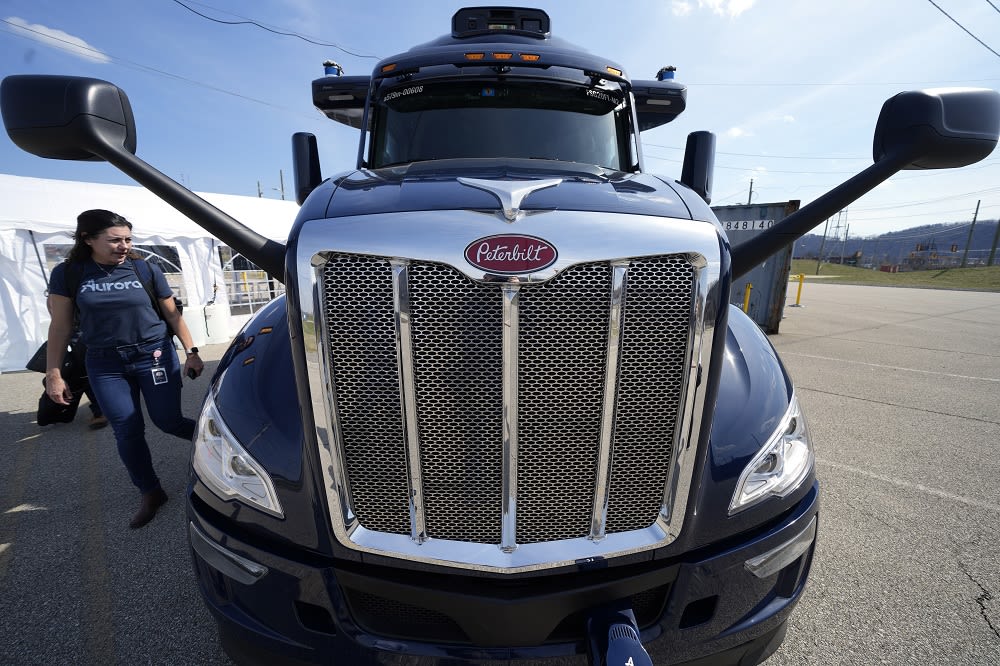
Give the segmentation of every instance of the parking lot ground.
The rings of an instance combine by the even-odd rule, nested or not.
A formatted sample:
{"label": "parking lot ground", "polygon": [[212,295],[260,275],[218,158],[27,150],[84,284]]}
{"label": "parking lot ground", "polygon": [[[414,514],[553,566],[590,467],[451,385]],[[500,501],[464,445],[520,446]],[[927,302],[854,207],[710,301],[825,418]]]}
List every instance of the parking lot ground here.
{"label": "parking lot ground", "polygon": [[[791,618],[787,639],[767,665],[838,664],[1000,664],[1000,294],[806,284],[800,308],[786,308],[779,334],[770,337],[794,379],[815,443],[822,493],[818,550],[804,598]],[[34,420],[41,375],[24,372],[0,374],[0,664],[229,664],[219,646],[215,626],[196,589],[185,533],[184,499],[191,445],[147,428],[154,464],[171,499],[152,523],[139,531],[126,528],[139,499],[118,459],[110,430],[88,431],[85,405],[75,423],[39,428]],[[184,387],[185,414],[195,417],[222,345],[203,348],[208,373]]]}
{"label": "parking lot ground", "polygon": [[[147,435],[155,467],[169,498],[152,523],[139,530],[128,529],[128,522],[140,499],[118,457],[111,428],[93,431],[86,426],[90,413],[85,397],[73,423],[39,427],[34,418],[42,388],[38,372],[0,374],[0,663],[5,665],[80,664],[229,664],[217,640],[215,624],[201,600],[192,571],[185,530],[184,501],[191,444],[160,432],[147,421]],[[212,371],[225,346],[215,345],[201,348],[207,367],[201,378],[183,381],[184,414],[196,419]]]}
{"label": "parking lot ground", "polygon": [[779,334],[770,337],[793,379],[815,442],[822,497],[818,548],[806,594],[792,617],[787,639],[770,664],[1000,664],[1000,398],[1000,294],[869,287],[812,283],[805,285],[801,308],[786,308]]}

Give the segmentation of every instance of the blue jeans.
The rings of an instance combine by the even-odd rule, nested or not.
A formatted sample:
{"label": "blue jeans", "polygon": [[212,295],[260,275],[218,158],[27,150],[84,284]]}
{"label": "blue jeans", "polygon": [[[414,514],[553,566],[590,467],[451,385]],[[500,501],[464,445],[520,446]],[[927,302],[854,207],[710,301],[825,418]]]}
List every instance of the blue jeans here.
{"label": "blue jeans", "polygon": [[[194,437],[195,420],[184,417],[181,411],[181,366],[175,349],[169,338],[156,341],[114,348],[88,348],[86,362],[90,385],[115,434],[119,455],[136,487],[144,494],[160,487],[159,481],[153,468],[149,449],[144,433],[145,428],[139,396],[143,395],[148,413],[155,426],[164,432],[189,441]],[[155,381],[152,370],[155,365],[163,371]],[[157,365],[153,356],[156,351],[160,352]],[[165,378],[166,382],[156,383]]]}

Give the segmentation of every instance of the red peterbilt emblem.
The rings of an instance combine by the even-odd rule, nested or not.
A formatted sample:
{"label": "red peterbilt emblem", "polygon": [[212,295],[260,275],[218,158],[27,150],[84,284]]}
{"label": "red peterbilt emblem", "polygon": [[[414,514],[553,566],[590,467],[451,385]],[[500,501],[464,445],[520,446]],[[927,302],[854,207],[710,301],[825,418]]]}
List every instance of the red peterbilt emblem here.
{"label": "red peterbilt emblem", "polygon": [[551,244],[541,239],[529,236],[505,234],[481,238],[468,245],[465,251],[465,257],[470,264],[489,273],[496,274],[518,274],[529,273],[544,269],[553,264],[557,258],[557,251]]}

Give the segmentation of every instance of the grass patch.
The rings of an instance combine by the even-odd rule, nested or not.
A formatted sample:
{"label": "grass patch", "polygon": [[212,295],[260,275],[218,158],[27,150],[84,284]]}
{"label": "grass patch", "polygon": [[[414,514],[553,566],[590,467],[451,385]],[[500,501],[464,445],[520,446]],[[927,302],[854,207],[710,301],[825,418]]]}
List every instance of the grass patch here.
{"label": "grass patch", "polygon": [[[899,273],[885,273],[880,271],[836,264],[824,263],[820,265],[819,275],[822,282],[845,284],[946,289],[959,289],[981,291],[1000,291],[1000,265],[985,267],[940,269]],[[817,262],[813,260],[793,260],[791,271],[792,275],[805,274],[807,281],[817,276]]]}

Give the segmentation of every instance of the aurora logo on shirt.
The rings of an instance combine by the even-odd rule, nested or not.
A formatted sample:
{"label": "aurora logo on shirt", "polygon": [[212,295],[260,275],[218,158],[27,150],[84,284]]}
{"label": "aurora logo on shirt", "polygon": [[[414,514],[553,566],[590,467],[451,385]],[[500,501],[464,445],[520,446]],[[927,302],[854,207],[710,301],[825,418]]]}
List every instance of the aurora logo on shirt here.
{"label": "aurora logo on shirt", "polygon": [[104,292],[119,291],[131,289],[143,289],[142,283],[137,280],[126,281],[106,282],[102,283],[96,282],[92,279],[82,282],[79,292],[81,294],[91,291],[96,292]]}

